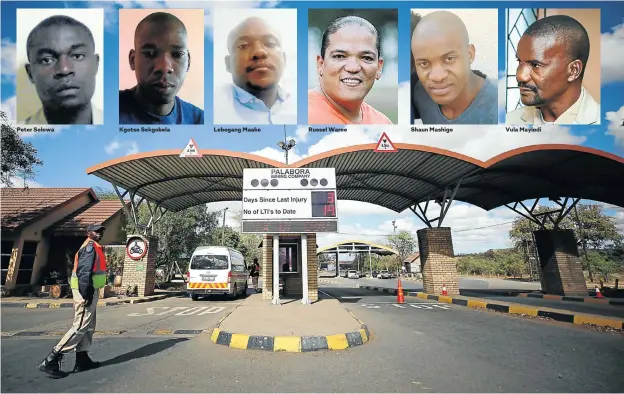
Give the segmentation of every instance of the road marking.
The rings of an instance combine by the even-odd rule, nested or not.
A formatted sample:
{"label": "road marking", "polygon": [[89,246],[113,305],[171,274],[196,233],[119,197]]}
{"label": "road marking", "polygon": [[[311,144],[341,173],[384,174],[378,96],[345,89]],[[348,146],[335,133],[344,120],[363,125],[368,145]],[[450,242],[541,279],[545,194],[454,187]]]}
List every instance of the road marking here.
{"label": "road marking", "polygon": [[198,315],[199,316],[206,314],[212,314],[220,312],[226,309],[226,307],[213,307],[203,312]]}
{"label": "road marking", "polygon": [[339,298],[344,299],[359,299],[363,297],[361,296],[342,296]]}
{"label": "road marking", "polygon": [[394,306],[398,308],[406,308],[405,306],[397,304],[391,304]]}
{"label": "road marking", "polygon": [[[227,308],[225,307],[168,307],[147,307],[145,313],[131,313],[126,316],[135,317],[153,315],[158,316],[162,316],[168,314],[172,314],[176,311],[175,316],[188,316],[195,315],[199,316],[207,314],[213,314],[221,312]],[[163,311],[159,313],[154,310],[158,308],[163,309]]]}

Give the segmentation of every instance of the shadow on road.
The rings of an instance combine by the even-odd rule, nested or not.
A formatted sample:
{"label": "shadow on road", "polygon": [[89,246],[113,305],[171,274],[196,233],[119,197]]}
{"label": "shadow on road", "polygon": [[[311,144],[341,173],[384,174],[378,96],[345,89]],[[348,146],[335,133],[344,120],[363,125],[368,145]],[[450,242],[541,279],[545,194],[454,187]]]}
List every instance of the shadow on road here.
{"label": "shadow on road", "polygon": [[188,338],[174,338],[146,345],[127,353],[120,355],[108,360],[101,362],[101,367],[103,367],[118,364],[154,355],[174,346],[179,343],[188,341]]}

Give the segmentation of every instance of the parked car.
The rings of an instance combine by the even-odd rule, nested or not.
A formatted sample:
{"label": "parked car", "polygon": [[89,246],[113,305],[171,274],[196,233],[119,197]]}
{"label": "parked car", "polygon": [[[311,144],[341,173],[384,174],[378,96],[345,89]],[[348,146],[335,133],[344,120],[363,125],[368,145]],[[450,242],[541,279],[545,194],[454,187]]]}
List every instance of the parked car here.
{"label": "parked car", "polygon": [[377,276],[378,279],[391,279],[392,277],[391,273],[387,270],[380,270]]}
{"label": "parked car", "polygon": [[347,278],[354,279],[358,279],[360,277],[358,272],[354,270],[351,270],[347,271]]}

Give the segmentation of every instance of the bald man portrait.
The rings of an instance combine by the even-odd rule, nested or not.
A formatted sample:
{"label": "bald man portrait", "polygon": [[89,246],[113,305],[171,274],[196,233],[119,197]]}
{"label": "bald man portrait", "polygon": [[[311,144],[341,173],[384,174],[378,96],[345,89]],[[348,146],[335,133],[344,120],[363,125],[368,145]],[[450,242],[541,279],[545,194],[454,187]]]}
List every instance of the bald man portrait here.
{"label": "bald man portrait", "polygon": [[119,91],[119,124],[204,124],[204,111],[178,97],[177,94],[183,85],[187,73],[191,66],[191,55],[187,43],[187,31],[183,22],[174,15],[164,12],[156,12],[149,15],[139,22],[136,28],[134,36],[134,48],[130,50],[128,55],[129,67],[135,73],[137,85],[130,89]]}
{"label": "bald man portrait", "polygon": [[464,22],[454,13],[447,11],[436,11],[422,17],[414,28],[411,41],[411,50],[417,78],[411,78],[412,102],[423,124],[498,124],[498,95],[497,82],[488,78],[482,72],[470,69],[478,52],[471,42]]}
{"label": "bald man portrait", "polygon": [[[28,62],[25,66],[29,81],[35,86],[42,107],[24,121],[24,124],[41,125],[69,125],[76,124],[87,125],[103,123],[102,111],[92,103],[96,85],[96,77],[100,64],[100,57],[95,51],[95,42],[91,30],[83,23],[71,17],[63,15],[56,15],[47,18],[34,27],[28,36],[26,46]],[[25,98],[19,97],[20,101]]]}
{"label": "bald man portrait", "polygon": [[280,84],[286,65],[286,54],[283,49],[281,35],[266,19],[255,16],[245,19],[230,31],[227,37],[227,53],[224,59],[226,71],[230,74],[232,79],[222,86],[218,86],[215,95],[214,123],[219,124],[297,124],[296,99]]}
{"label": "bald man portrait", "polygon": [[574,18],[564,15],[555,15],[539,19],[527,28],[519,41],[517,48],[517,62],[516,77],[523,107],[507,113],[506,124],[531,124],[535,125],[552,124],[600,124],[600,106],[582,84],[590,52],[590,41],[586,29]]}

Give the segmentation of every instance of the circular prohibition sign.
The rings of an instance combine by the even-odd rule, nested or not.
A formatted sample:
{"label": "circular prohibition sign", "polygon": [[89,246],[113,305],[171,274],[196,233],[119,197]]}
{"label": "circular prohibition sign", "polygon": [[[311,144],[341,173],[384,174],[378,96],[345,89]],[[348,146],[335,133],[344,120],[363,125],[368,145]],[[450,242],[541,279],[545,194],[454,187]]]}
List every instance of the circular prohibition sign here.
{"label": "circular prohibition sign", "polygon": [[135,236],[136,237],[131,237],[128,241],[126,245],[126,252],[128,257],[133,260],[140,260],[146,255],[148,248],[147,242],[141,237]]}

